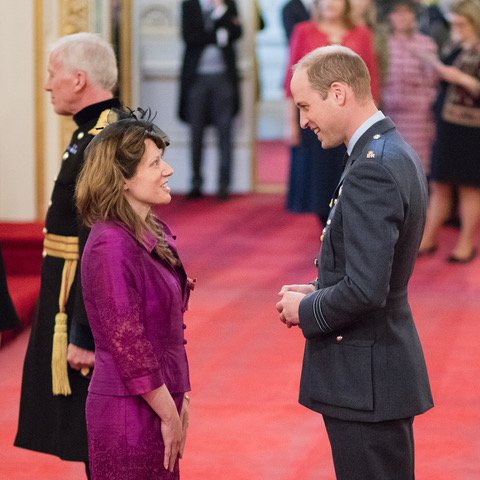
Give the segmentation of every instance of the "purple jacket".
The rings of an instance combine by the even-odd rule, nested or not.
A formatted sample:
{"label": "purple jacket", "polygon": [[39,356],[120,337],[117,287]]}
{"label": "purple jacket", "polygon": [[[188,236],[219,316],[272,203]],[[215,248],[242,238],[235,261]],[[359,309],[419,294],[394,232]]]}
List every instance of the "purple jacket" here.
{"label": "purple jacket", "polygon": [[[121,396],[138,395],[151,391],[165,384],[171,393],[190,391],[188,364],[185,349],[183,314],[187,308],[189,293],[191,288],[183,267],[171,267],[157,257],[154,251],[155,241],[153,236],[147,236],[146,247],[138,242],[128,228],[116,222],[100,222],[93,226],[82,257],[82,283],[85,306],[95,342],[96,362],[89,388],[92,393]],[[162,222],[169,245],[176,251],[171,230]]]}

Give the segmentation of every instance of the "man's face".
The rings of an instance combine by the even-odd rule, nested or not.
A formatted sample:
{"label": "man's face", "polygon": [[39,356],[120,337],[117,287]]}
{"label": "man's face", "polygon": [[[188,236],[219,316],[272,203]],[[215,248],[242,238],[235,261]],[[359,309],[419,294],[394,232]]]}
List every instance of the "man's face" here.
{"label": "man's face", "polygon": [[50,55],[47,70],[48,76],[44,86],[45,90],[51,93],[51,102],[55,112],[60,115],[71,115],[75,113],[74,102],[75,95],[74,97],[76,78],[74,72],[65,70],[60,60],[58,52],[53,51]]}
{"label": "man's face", "polygon": [[314,132],[324,149],[333,148],[343,143],[345,135],[342,131],[341,111],[336,101],[334,93],[330,90],[326,99],[324,100],[318,91],[313,89],[308,79],[306,71],[302,69],[295,71],[290,86],[293,99],[299,110],[300,114],[300,124],[301,128],[309,128]]}

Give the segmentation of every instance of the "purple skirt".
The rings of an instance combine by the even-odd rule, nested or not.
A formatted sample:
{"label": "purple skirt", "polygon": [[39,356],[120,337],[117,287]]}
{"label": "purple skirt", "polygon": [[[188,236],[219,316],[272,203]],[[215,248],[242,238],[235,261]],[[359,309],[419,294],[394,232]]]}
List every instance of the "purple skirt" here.
{"label": "purple skirt", "polygon": [[[160,419],[144,399],[140,396],[113,396],[88,393],[86,405],[86,414],[88,438],[89,464],[92,480],[179,480],[179,463],[177,458],[173,474],[163,468],[164,448],[161,432]],[[182,405],[184,394],[178,393],[172,395],[179,412]]]}

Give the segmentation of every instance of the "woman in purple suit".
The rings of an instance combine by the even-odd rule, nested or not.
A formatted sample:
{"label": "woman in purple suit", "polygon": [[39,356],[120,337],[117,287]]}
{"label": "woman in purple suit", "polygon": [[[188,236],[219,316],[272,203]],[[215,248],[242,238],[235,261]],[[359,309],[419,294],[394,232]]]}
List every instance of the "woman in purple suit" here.
{"label": "woman in purple suit", "polygon": [[168,204],[171,200],[168,178],[174,171],[162,158],[169,139],[162,131],[150,122],[132,117],[109,125],[91,142],[76,190],[78,208],[84,222],[91,230],[82,259],[82,282],[85,305],[95,341],[96,363],[89,389],[86,408],[90,468],[93,480],[127,480],[179,479],[178,458],[182,456],[188,422],[189,373],[185,348],[183,315],[186,309],[192,283],[188,280],[175,248],[171,231],[152,211],[153,206]]}

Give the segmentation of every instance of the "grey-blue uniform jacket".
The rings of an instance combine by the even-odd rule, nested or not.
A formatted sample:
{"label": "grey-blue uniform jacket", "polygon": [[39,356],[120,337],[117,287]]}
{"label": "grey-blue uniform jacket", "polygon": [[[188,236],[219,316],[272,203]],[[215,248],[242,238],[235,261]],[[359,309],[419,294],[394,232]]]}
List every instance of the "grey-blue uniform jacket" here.
{"label": "grey-blue uniform jacket", "polygon": [[374,422],[411,417],[432,408],[433,402],[424,357],[408,301],[407,288],[424,228],[427,203],[427,184],[418,156],[399,134],[390,118],[385,118],[368,129],[355,144],[344,174],[334,195],[332,208],[324,232],[315,291],[302,300],[299,311],[300,326],[306,339],[300,389],[300,403],[319,413],[344,420]]}

